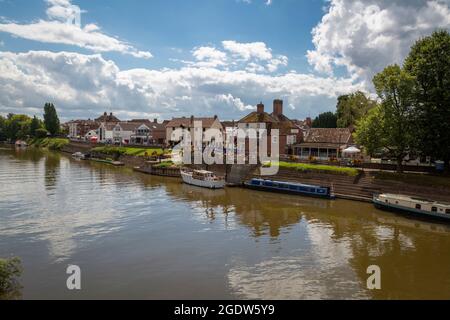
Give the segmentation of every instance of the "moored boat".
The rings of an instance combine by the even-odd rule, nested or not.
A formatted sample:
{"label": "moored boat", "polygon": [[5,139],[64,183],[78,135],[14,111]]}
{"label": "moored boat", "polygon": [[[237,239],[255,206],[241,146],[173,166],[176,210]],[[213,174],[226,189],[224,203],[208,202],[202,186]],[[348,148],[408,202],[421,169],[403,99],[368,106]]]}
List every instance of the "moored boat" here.
{"label": "moored boat", "polygon": [[450,221],[450,204],[405,195],[397,194],[380,194],[378,195],[374,195],[373,202],[377,208],[387,210],[400,212],[405,214],[438,219],[443,220]]}
{"label": "moored boat", "polygon": [[15,146],[18,148],[24,148],[28,147],[28,146],[27,142],[26,142],[22,140],[18,140],[15,142]]}
{"label": "moored boat", "polygon": [[255,178],[244,184],[248,188],[258,190],[276,192],[283,193],[300,195],[305,196],[311,196],[332,199],[336,198],[335,197],[333,190],[329,187],[318,186],[314,185],[309,185],[298,183],[282,181],[275,181]]}
{"label": "moored boat", "polygon": [[86,159],[86,158],[85,154],[84,154],[80,152],[77,152],[73,154],[72,155],[73,158],[78,160],[82,160]]}
{"label": "moored boat", "polygon": [[200,187],[212,189],[221,189],[225,187],[225,178],[217,176],[213,172],[204,170],[190,170],[182,167],[180,174],[184,183]]}

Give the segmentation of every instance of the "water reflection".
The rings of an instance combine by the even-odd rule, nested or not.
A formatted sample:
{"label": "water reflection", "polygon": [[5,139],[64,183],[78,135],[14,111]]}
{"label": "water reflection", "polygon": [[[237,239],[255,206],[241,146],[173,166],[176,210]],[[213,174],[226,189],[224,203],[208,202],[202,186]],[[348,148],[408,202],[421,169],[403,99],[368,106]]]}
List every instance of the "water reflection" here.
{"label": "water reflection", "polygon": [[[264,298],[268,299],[405,298],[450,298],[450,254],[450,227],[443,225],[414,220],[376,210],[369,204],[296,197],[231,188],[214,191],[181,184],[177,179],[154,177],[135,173],[128,169],[110,167],[100,164],[74,160],[58,154],[30,149],[26,151],[0,150],[0,210],[0,255],[21,255],[29,267],[54,288],[46,288],[47,292],[60,295],[69,294],[59,287],[52,268],[76,259],[89,265],[93,286],[82,293],[88,298],[119,297],[188,298]],[[367,267],[373,263],[382,268],[382,291],[366,291]],[[44,284],[26,280],[25,290],[28,297],[41,297]],[[182,293],[179,288],[180,283],[189,290]],[[119,279],[119,283],[111,283],[111,279]]]}

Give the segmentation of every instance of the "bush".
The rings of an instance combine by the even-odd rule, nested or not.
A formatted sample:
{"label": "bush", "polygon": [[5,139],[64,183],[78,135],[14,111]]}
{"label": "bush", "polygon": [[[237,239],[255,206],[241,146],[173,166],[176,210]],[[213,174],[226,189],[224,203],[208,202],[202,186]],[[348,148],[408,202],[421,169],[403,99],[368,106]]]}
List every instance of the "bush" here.
{"label": "bush", "polygon": [[0,259],[0,299],[12,299],[20,297],[20,291],[21,287],[18,280],[22,273],[21,259],[17,258],[13,258],[9,259]]}
{"label": "bush", "polygon": [[35,133],[36,138],[43,139],[41,138],[46,138],[48,133],[46,129],[42,128],[40,128],[36,130]]}

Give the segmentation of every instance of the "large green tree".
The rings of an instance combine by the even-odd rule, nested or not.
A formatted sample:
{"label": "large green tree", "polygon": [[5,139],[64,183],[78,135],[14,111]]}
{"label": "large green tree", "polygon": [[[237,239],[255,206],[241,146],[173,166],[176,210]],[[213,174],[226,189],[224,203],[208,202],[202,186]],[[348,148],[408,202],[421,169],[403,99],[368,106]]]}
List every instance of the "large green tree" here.
{"label": "large green tree", "polygon": [[60,122],[55,108],[53,104],[51,103],[46,103],[44,107],[44,121],[45,127],[49,133],[53,136],[57,135],[59,133],[60,127]]}
{"label": "large green tree", "polygon": [[[380,119],[379,119],[383,134],[381,142],[383,148],[387,149],[390,155],[396,159],[398,168],[398,172],[402,170],[402,162],[406,155],[414,151],[414,120],[413,115],[415,78],[405,71],[401,69],[399,65],[392,65],[387,67],[381,72],[374,77],[373,82],[378,95],[381,100]],[[372,121],[378,121],[374,116]]]}
{"label": "large green tree", "polygon": [[356,122],[366,115],[373,108],[377,105],[377,102],[373,100],[368,97],[361,91],[356,92],[351,94],[345,95],[338,97],[337,109],[336,113],[337,117],[337,127],[342,128],[347,128],[356,125]]}
{"label": "large green tree", "polygon": [[31,121],[29,131],[30,136],[35,137],[36,137],[36,131],[42,127],[41,121],[40,121],[35,115]]}
{"label": "large green tree", "polygon": [[326,112],[320,114],[313,120],[312,125],[313,128],[336,128],[337,126],[337,118],[335,113],[331,112]]}
{"label": "large green tree", "polygon": [[421,39],[414,44],[409,55],[406,59],[404,65],[404,69],[416,78],[416,85],[414,89],[415,101],[416,101],[415,110],[416,137],[417,145],[423,154],[431,156],[437,159],[444,160],[448,166],[450,158],[450,33],[447,31],[436,31],[431,36]]}
{"label": "large green tree", "polygon": [[17,115],[13,114],[9,114],[6,119],[4,125],[6,138],[12,141],[19,139],[24,139],[28,137],[30,132],[30,125],[32,120],[29,116],[20,114]]}
{"label": "large green tree", "polygon": [[381,106],[377,106],[369,111],[367,115],[363,117],[357,122],[356,129],[354,136],[357,143],[364,146],[365,150],[368,155],[373,156],[377,153],[379,153],[382,151],[384,142],[383,140],[384,134],[384,117],[383,110]]}

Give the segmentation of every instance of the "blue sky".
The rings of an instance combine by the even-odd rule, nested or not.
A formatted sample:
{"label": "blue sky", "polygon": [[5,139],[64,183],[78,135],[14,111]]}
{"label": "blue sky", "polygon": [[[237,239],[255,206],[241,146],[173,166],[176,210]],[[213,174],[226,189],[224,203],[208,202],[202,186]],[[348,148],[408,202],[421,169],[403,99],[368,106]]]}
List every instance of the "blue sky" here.
{"label": "blue sky", "polygon": [[[372,95],[371,77],[389,63],[401,63],[411,45],[418,37],[430,34],[435,28],[450,28],[449,0],[416,1],[398,0],[304,0],[215,0],[171,1],[115,0],[0,0],[0,104],[0,113],[17,112],[40,115],[42,105],[47,101],[54,101],[63,119],[94,117],[105,110],[115,112],[124,118],[157,117],[161,119],[190,114],[209,115],[217,114],[224,119],[238,119],[250,111],[261,100],[270,109],[272,99],[281,98],[285,100],[285,113],[292,118],[303,118],[334,109],[338,95],[360,90]],[[67,18],[73,14],[73,8],[81,10],[81,25],[68,23]]]}
{"label": "blue sky", "polygon": [[[236,0],[151,1],[139,0],[77,0],[71,2],[87,12],[82,13],[82,24],[96,23],[107,33],[131,43],[140,49],[151,51],[155,58],[145,61],[116,54],[104,54],[106,58],[114,59],[119,66],[125,68],[141,67],[158,68],[180,66],[169,59],[188,59],[192,48],[203,45],[217,45],[223,40],[232,39],[244,43],[262,41],[278,52],[290,56],[290,69],[307,71],[310,67],[305,56],[305,51],[313,49],[311,30],[322,18],[325,2],[321,0],[306,1],[288,0],[273,3],[268,6],[264,0],[256,0],[252,3]],[[45,19],[47,6],[45,2],[40,0],[2,0],[0,4],[2,16],[18,22],[29,22],[39,19]],[[18,52],[29,49],[38,50],[46,49],[53,50],[71,50],[69,46],[52,45],[15,39],[4,33],[0,33],[0,38],[10,50]],[[90,51],[76,50],[85,53]]]}

